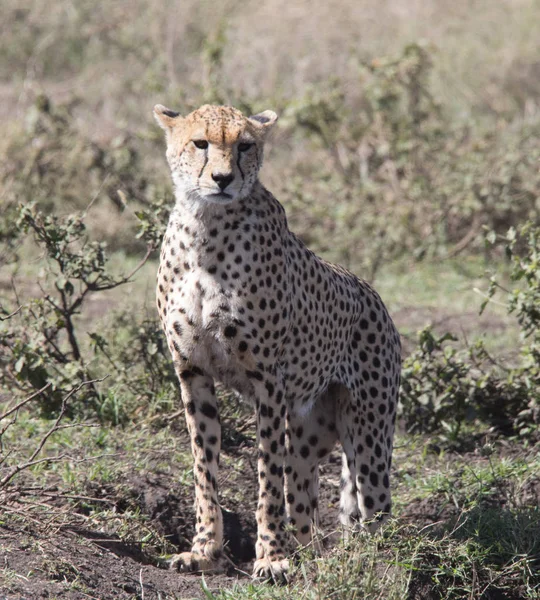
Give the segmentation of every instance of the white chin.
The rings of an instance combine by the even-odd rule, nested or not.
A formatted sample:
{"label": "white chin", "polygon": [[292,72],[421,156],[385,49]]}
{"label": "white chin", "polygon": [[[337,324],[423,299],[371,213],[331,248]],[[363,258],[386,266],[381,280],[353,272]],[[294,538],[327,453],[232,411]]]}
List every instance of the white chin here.
{"label": "white chin", "polygon": [[201,200],[213,203],[220,204],[226,204],[231,202],[235,200],[235,196],[226,192],[222,193],[217,193],[201,195]]}

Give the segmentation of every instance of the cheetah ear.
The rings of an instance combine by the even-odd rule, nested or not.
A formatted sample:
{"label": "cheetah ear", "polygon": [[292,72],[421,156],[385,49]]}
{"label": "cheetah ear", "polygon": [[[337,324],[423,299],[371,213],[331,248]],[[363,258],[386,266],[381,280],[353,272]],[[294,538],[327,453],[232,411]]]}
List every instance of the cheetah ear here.
{"label": "cheetah ear", "polygon": [[173,127],[181,120],[180,114],[177,112],[171,110],[160,104],[154,105],[153,113],[156,120],[160,127],[169,133]]}
{"label": "cheetah ear", "polygon": [[267,110],[265,111],[249,117],[249,120],[261,131],[265,133],[269,132],[273,125],[277,122],[278,118],[277,114],[271,110]]}

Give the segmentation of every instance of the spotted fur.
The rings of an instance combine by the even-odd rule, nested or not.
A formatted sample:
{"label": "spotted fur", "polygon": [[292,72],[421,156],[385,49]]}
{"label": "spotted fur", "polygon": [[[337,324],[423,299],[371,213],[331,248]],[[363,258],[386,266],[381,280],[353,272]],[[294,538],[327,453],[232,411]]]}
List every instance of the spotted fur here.
{"label": "spotted fur", "polygon": [[158,104],[153,112],[167,135],[167,154],[177,197],[163,243],[158,277],[157,306],[180,383],[195,464],[196,532],[191,551],[178,555],[173,563],[182,570],[207,570],[215,567],[223,550],[223,527],[217,487],[220,428],[214,381],[220,381],[254,403],[257,418],[259,499],[256,513],[258,527],[254,573],[263,577],[284,577],[288,568],[285,525],[286,513],[299,544],[309,544],[317,513],[318,465],[339,440],[343,451],[340,521],[347,529],[358,522],[371,532],[391,513],[389,476],[400,371],[400,338],[381,299],[371,286],[343,268],[320,259],[289,230],[283,207],[258,181],[265,137],[278,117],[271,110],[249,118],[231,107],[205,105],[184,118]]}

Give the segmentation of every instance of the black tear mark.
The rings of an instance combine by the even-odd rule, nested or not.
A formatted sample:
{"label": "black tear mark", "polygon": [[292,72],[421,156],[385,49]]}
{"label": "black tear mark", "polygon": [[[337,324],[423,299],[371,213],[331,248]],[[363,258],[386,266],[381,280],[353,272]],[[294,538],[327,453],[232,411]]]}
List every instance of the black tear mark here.
{"label": "black tear mark", "polygon": [[200,180],[201,177],[208,162],[208,150],[206,150],[205,153],[205,160],[202,168],[198,176],[198,180]]}
{"label": "black tear mark", "polygon": [[245,183],[245,176],[243,171],[240,165],[240,161],[242,154],[239,150],[236,163],[237,161],[237,166],[241,175],[242,181],[239,192],[237,193],[241,194],[242,191]]}
{"label": "black tear mark", "polygon": [[243,181],[245,180],[245,176],[243,171],[240,165],[240,161],[242,154],[242,153],[238,151],[237,160],[237,165],[241,175]]}
{"label": "black tear mark", "polygon": [[179,116],[180,114],[181,113],[170,110],[163,110],[162,113],[163,114],[171,118],[175,118]]}
{"label": "black tear mark", "polygon": [[[205,161],[201,170],[198,176],[198,181],[199,181],[201,177],[208,162],[208,151],[209,145],[208,145],[205,151]],[[206,123],[205,126],[205,139],[208,139],[208,123]]]}

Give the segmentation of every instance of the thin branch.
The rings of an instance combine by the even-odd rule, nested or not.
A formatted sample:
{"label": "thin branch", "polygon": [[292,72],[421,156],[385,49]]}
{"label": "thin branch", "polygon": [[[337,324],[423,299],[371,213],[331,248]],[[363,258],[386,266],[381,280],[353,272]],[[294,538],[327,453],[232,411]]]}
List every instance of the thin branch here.
{"label": "thin branch", "polygon": [[15,296],[16,301],[18,305],[21,305],[15,284],[15,281],[13,275],[10,280],[11,285],[13,292]]}
{"label": "thin branch", "polygon": [[45,457],[40,459],[30,460],[21,465],[17,465],[5,478],[0,481],[0,489],[6,485],[11,479],[21,471],[42,463],[50,463],[57,462],[68,459],[77,464],[95,460],[105,457],[115,456],[119,456],[119,453],[113,453],[109,454],[103,454],[79,459],[75,458],[68,454],[62,454],[50,457]]}
{"label": "thin branch", "polygon": [[99,188],[92,199],[83,212],[80,219],[84,220],[86,217],[90,209],[93,205],[110,177],[110,173],[107,173]]}
{"label": "thin branch", "polygon": [[93,428],[99,428],[102,426],[96,423],[72,423],[70,424],[64,424],[60,425],[57,427],[57,431],[59,431],[65,429],[82,427]]}
{"label": "thin branch", "polygon": [[75,393],[81,389],[82,385],[79,386],[73,390],[62,400],[62,404],[60,412],[54,424],[44,436],[43,436],[38,445],[30,457],[29,462],[31,463],[41,451],[49,438],[58,428],[59,423],[64,416],[67,408],[67,402]]}
{"label": "thin branch", "polygon": [[0,316],[0,321],[4,321],[9,319],[17,314],[22,308],[22,306],[19,306],[16,310],[9,314],[5,316]]}
{"label": "thin branch", "polygon": [[144,600],[145,598],[144,586],[143,581],[143,570],[144,569],[140,568],[139,577],[139,582],[141,589],[141,595],[140,593],[141,600]]}
{"label": "thin branch", "polygon": [[72,319],[73,312],[68,304],[65,291],[58,288],[57,286],[62,301],[63,309],[62,313],[65,319],[65,327],[74,358],[77,362],[81,360],[81,355],[78,343],[75,334],[75,330]]}
{"label": "thin branch", "polygon": [[54,356],[57,361],[62,364],[67,364],[68,360],[65,354],[59,348],[54,340],[51,336],[57,334],[58,330],[53,329],[51,332],[44,328],[43,334],[47,342],[51,346],[53,350],[49,350],[49,355]]}
{"label": "thin branch", "polygon": [[183,415],[185,411],[184,407],[170,414],[166,415],[162,414],[158,414],[151,417],[146,420],[147,423],[150,423],[160,419],[163,419],[167,421],[170,421],[174,419]]}
{"label": "thin branch", "polygon": [[6,455],[0,458],[0,466],[6,461],[13,452],[13,449],[10,449],[6,454]]}
{"label": "thin branch", "polygon": [[45,292],[45,291],[39,282],[39,287],[41,291],[44,295],[44,299],[52,305],[58,312],[62,313],[63,311],[61,307],[55,303],[51,296]]}
{"label": "thin branch", "polygon": [[57,462],[67,457],[67,455],[63,454],[52,457],[47,457],[40,459],[36,458],[52,434],[59,430],[60,422],[64,416],[67,408],[67,404],[70,398],[86,385],[92,385],[105,379],[103,378],[99,379],[82,382],[76,387],[71,390],[64,398],[62,402],[62,406],[59,414],[53,425],[40,440],[36,448],[30,457],[26,462],[17,464],[0,482],[0,488],[4,487],[20,472],[31,467],[44,462]]}
{"label": "thin branch", "polygon": [[25,496],[32,496],[36,495],[48,497],[52,499],[60,499],[65,498],[86,501],[98,502],[111,504],[115,504],[116,501],[111,499],[90,497],[66,493],[63,492],[57,493],[52,492],[45,489],[35,487],[37,488],[22,488],[18,490],[19,494]]}
{"label": "thin branch", "polygon": [[512,292],[500,284],[496,281],[494,281],[496,287],[497,287],[503,291],[508,294],[511,294]]}
{"label": "thin branch", "polygon": [[83,302],[86,296],[90,291],[95,291],[89,286],[94,285],[89,283],[84,279],[83,280],[87,288],[80,292],[78,297],[72,303],[70,309],[73,315],[75,312]]}
{"label": "thin branch", "polygon": [[[3,450],[3,436],[8,429],[15,423],[17,419],[17,415],[15,415],[12,419],[7,422],[0,432],[0,452],[4,451]],[[0,465],[4,462],[5,458],[5,457],[1,459],[0,460]]]}
{"label": "thin branch", "polygon": [[90,286],[89,287],[93,285],[95,287],[91,287],[92,291],[103,291],[114,288],[120,285],[130,282],[131,278],[143,267],[154,250],[154,248],[148,245],[145,255],[132,271],[128,275],[124,276],[119,280],[106,284],[101,285],[90,284],[86,284]]}
{"label": "thin branch", "polygon": [[495,300],[490,296],[481,291],[480,289],[475,287],[474,289],[473,287],[473,291],[486,299],[490,303],[492,303],[506,308],[507,306],[506,304]]}
{"label": "thin branch", "polygon": [[8,507],[3,503],[1,510],[5,512],[23,517],[24,521],[28,521],[28,520],[32,521],[38,525],[42,526],[42,521],[40,518],[39,520],[29,514],[29,511],[18,508],[14,508]]}
{"label": "thin branch", "polygon": [[134,275],[141,269],[148,260],[155,248],[148,246],[145,255],[132,271],[127,275],[118,280],[110,281],[107,283],[99,284],[95,282],[88,282],[85,278],[82,279],[86,287],[72,303],[70,309],[73,314],[83,302],[86,296],[89,292],[104,291],[112,289],[129,282]]}
{"label": "thin branch", "polygon": [[22,464],[16,465],[9,474],[5,476],[0,482],[0,489],[9,483],[10,480],[14,477],[20,472],[24,470],[45,462],[57,462],[66,458],[67,454],[62,454],[52,457],[47,457],[40,459],[30,460]]}
{"label": "thin branch", "polygon": [[0,416],[0,421],[4,419],[14,412],[16,411],[26,404],[32,400],[37,396],[43,392],[49,387],[50,387],[51,383],[47,383],[45,386],[40,389],[24,400],[20,402],[15,406]]}
{"label": "thin branch", "polygon": [[469,245],[475,238],[480,230],[482,226],[482,221],[480,215],[476,214],[474,217],[472,225],[468,231],[460,241],[456,243],[452,249],[447,253],[446,258],[447,259],[453,258],[466,249]]}
{"label": "thin branch", "polygon": [[116,457],[123,456],[123,454],[121,453],[103,453],[103,454],[82,458],[71,458],[72,461],[77,464],[88,462],[103,458],[110,457]]}

